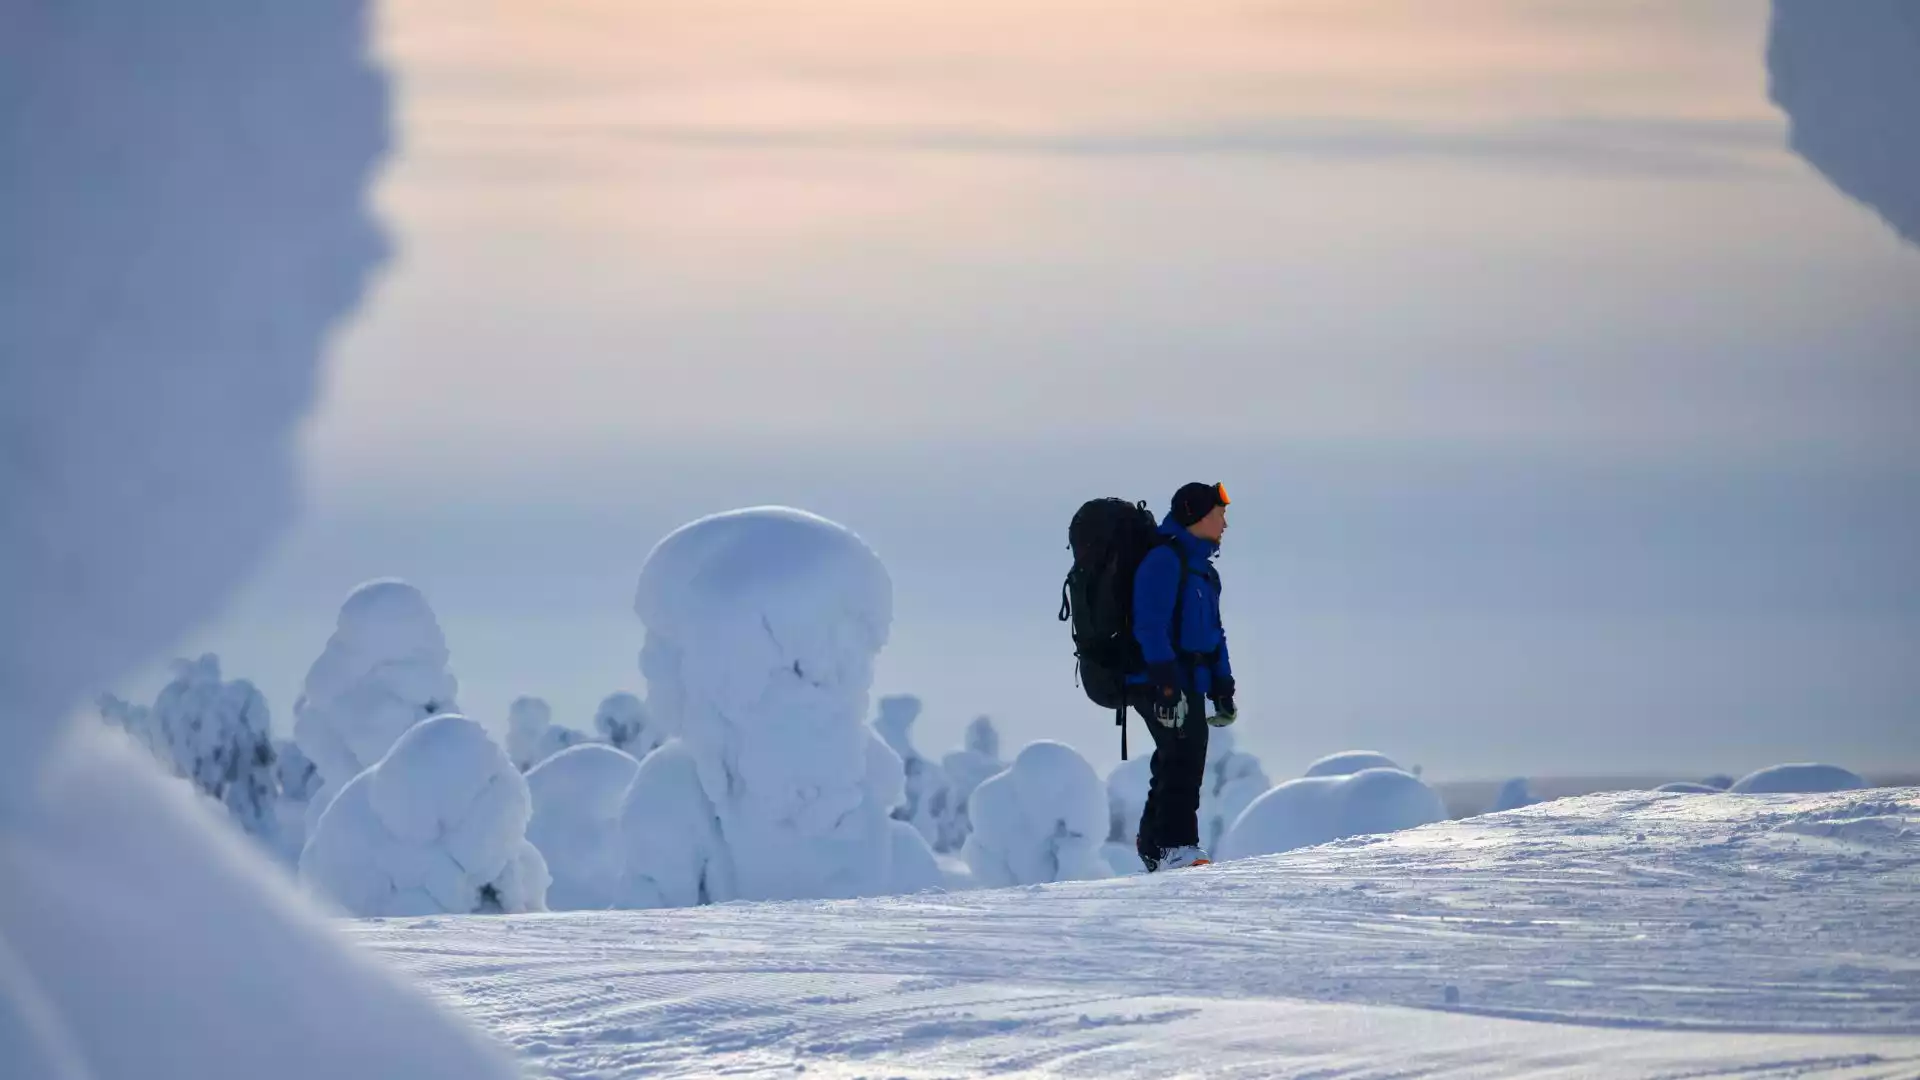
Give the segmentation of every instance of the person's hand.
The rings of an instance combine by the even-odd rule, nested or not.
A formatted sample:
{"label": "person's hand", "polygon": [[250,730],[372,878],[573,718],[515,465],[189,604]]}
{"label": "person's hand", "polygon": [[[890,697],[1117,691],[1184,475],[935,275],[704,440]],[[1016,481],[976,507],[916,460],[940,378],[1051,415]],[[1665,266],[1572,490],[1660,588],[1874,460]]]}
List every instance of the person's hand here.
{"label": "person's hand", "polygon": [[1214,714],[1208,718],[1209,724],[1215,727],[1225,727],[1234,723],[1237,719],[1237,711],[1232,693],[1219,694],[1214,698],[1215,710]]}
{"label": "person's hand", "polygon": [[1153,716],[1156,721],[1169,728],[1178,728],[1183,724],[1188,711],[1186,700],[1178,685],[1178,671],[1174,664],[1153,664],[1148,671],[1154,694]]}

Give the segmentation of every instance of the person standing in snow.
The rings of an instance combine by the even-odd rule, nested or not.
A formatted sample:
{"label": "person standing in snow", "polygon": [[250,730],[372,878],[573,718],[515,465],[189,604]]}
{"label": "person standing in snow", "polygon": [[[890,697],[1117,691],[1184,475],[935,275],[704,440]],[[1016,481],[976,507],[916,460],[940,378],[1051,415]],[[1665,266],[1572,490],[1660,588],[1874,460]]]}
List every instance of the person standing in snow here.
{"label": "person standing in snow", "polygon": [[[1147,670],[1131,678],[1130,702],[1143,718],[1156,747],[1151,759],[1151,783],[1137,838],[1137,850],[1148,872],[1205,864],[1210,860],[1199,844],[1198,813],[1207,755],[1209,726],[1227,726],[1237,719],[1232,671],[1220,609],[1221,580],[1212,563],[1227,528],[1226,509],[1230,502],[1222,484],[1187,483],[1176,492],[1159,530],[1163,540],[1141,561],[1134,580],[1133,627]],[[1215,708],[1210,716],[1205,705],[1210,698]]]}

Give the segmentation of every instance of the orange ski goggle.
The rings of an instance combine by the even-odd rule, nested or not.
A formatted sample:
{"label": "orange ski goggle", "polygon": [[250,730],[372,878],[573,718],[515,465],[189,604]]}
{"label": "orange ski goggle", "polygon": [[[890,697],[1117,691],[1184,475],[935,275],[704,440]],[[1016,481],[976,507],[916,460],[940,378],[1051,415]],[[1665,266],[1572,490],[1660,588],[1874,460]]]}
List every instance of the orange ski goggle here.
{"label": "orange ski goggle", "polygon": [[1224,506],[1230,505],[1231,501],[1225,488],[1223,483],[1215,483],[1214,489],[1218,499],[1219,505]]}

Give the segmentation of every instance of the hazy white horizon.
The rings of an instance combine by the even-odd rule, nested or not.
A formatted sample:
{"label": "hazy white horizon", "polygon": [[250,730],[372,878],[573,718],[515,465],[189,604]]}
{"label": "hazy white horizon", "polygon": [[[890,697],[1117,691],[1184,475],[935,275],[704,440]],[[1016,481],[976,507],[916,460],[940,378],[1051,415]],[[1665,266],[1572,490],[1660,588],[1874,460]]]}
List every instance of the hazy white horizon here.
{"label": "hazy white horizon", "polygon": [[400,575],[425,588],[445,624],[468,713],[498,728],[513,695],[537,693],[578,726],[605,692],[640,688],[631,590],[647,548],[676,523],[736,504],[785,501],[830,515],[868,536],[891,566],[900,602],[879,689],[923,694],[922,747],[943,750],[975,713],[995,714],[1009,742],[1056,736],[1109,760],[1113,728],[1074,690],[1066,634],[1053,622],[1066,520],[1079,499],[1112,492],[1155,502],[1185,479],[1227,480],[1238,500],[1223,571],[1247,718],[1239,737],[1280,776],[1325,751],[1369,744],[1440,775],[1742,768],[1808,756],[1856,767],[1920,764],[1920,536],[1920,254],[1793,156],[1765,91],[1765,4],[1633,3],[974,4],[948,11],[872,2],[632,5],[574,0],[530,9],[394,0],[382,30],[401,96],[401,144],[380,193],[400,253],[328,368],[325,403],[308,428],[308,518],[223,621],[194,641],[266,690],[280,725],[347,589],[369,576]]}

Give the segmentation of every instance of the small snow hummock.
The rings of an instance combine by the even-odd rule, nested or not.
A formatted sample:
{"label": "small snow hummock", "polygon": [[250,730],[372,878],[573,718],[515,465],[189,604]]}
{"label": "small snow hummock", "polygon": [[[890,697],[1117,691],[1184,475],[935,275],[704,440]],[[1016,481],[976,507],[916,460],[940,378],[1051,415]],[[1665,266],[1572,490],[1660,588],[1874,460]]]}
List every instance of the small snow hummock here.
{"label": "small snow hummock", "polygon": [[220,804],[241,829],[272,847],[278,845],[278,782],[268,707],[262,694],[247,680],[222,681],[218,656],[207,653],[196,660],[175,660],[174,677],[162,690],[151,708],[130,706],[110,697],[102,699],[102,717],[126,729],[168,770]]}
{"label": "small snow hummock", "polygon": [[365,583],[351,592],[339,613],[336,630],[310,669],[295,705],[294,737],[318,770],[323,784],[309,804],[309,831],[335,795],[352,779],[384,757],[402,735],[426,718],[459,711],[455,701],[457,682],[448,668],[449,655],[444,635],[423,593],[403,581],[388,579]]}
{"label": "small snow hummock", "polygon": [[892,583],[881,561],[861,539],[840,525],[796,509],[769,507],[720,514],[683,526],[657,544],[642,567],[634,608],[647,627],[640,662],[649,686],[648,707],[671,740],[646,758],[633,784],[624,816],[629,902],[635,905],[745,899],[842,898],[886,892],[896,837],[889,824],[903,788],[901,761],[866,724],[874,662],[888,639],[892,616]]}
{"label": "small snow hummock", "polygon": [[1400,770],[1401,766],[1385,755],[1374,751],[1354,750],[1327,755],[1313,762],[1304,774],[1305,777],[1342,776],[1351,775],[1366,769],[1381,768]]}
{"label": "small snow hummock", "polygon": [[592,726],[598,738],[638,759],[643,758],[663,742],[666,737],[652,721],[641,698],[629,692],[616,692],[603,699],[596,710]]}
{"label": "small snow hummock", "polygon": [[885,742],[902,759],[905,781],[903,801],[893,812],[893,817],[911,824],[931,846],[939,842],[942,820],[948,816],[951,796],[942,768],[921,754],[912,742],[911,729],[923,709],[920,699],[910,695],[892,695],[880,698],[873,727]]}
{"label": "small snow hummock", "polygon": [[941,763],[941,770],[947,784],[948,799],[939,823],[939,837],[934,846],[937,851],[951,853],[960,851],[972,828],[969,807],[970,794],[983,782],[1008,767],[1000,759],[1000,737],[990,717],[981,715],[971,722],[966,730],[962,749],[946,754]]}
{"label": "small snow hummock", "polygon": [[1440,797],[1420,779],[1397,769],[1370,768],[1345,776],[1306,777],[1278,785],[1254,801],[1228,831],[1215,854],[1221,860],[1273,854],[1353,836],[1392,832],[1444,820],[1447,815]]}
{"label": "small snow hummock", "polygon": [[531,815],[526,832],[527,839],[542,853],[551,877],[546,906],[551,910],[605,909],[619,904],[625,858],[620,836],[620,824],[627,795],[641,764],[630,755],[607,744],[591,743],[570,747],[545,759],[524,774],[531,798]]}
{"label": "small snow hummock", "polygon": [[1688,781],[1678,781],[1661,785],[1654,789],[1658,793],[1711,794],[1723,794],[1723,789],[1708,784]]}
{"label": "small snow hummock", "polygon": [[[1200,838],[1203,847],[1210,852],[1216,850],[1225,833],[1251,803],[1273,786],[1257,758],[1252,754],[1237,750],[1232,728],[1216,728],[1210,735],[1199,813]],[[1138,817],[1134,819],[1137,834]]]}
{"label": "small snow hummock", "polygon": [[300,876],[307,885],[357,916],[411,916],[435,914],[512,913],[543,910],[550,876],[540,853],[526,838],[531,801],[526,780],[480,725],[455,713],[424,720],[403,734],[385,757],[348,783],[320,816],[300,859]]}
{"label": "small snow hummock", "polygon": [[551,709],[546,701],[538,697],[522,696],[512,701],[509,711],[506,747],[510,758],[521,771],[525,772],[563,750],[590,741],[586,733],[553,723]]}
{"label": "small snow hummock", "polygon": [[1869,786],[1863,778],[1851,771],[1835,765],[1814,763],[1779,764],[1758,770],[1734,782],[1728,790],[1737,794],[1821,793],[1863,789]]}
{"label": "small snow hummock", "polygon": [[1038,740],[1022,750],[1010,767],[980,784],[970,798],[972,829],[961,854],[981,886],[995,887],[1105,878],[1112,872],[1101,849],[1108,831],[1107,793],[1092,767],[1080,754],[1062,743]]}

